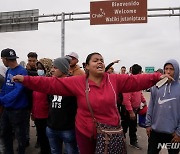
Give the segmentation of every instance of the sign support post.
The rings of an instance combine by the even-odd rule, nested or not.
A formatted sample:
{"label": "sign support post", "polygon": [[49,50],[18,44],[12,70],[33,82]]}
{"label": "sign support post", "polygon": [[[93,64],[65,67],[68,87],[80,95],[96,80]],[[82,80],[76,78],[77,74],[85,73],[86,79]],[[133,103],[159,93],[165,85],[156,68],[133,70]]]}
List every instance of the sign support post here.
{"label": "sign support post", "polygon": [[61,23],[61,56],[62,58],[65,54],[65,14],[63,11],[62,13],[61,20],[62,18]]}

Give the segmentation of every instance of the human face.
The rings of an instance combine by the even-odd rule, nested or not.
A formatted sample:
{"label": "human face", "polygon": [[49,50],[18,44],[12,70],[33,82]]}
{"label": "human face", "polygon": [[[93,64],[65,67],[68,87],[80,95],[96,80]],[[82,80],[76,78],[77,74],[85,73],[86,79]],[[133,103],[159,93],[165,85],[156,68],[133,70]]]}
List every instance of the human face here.
{"label": "human face", "polygon": [[109,68],[107,71],[107,73],[111,74],[114,73],[114,69],[113,68]]}
{"label": "human face", "polygon": [[45,71],[43,67],[39,62],[37,65],[37,74],[40,76],[45,76]]}
{"label": "human face", "polygon": [[94,76],[98,75],[102,75],[104,73],[105,69],[104,61],[101,55],[97,54],[96,54],[92,55],[92,56],[89,62],[86,66],[86,68],[89,72],[89,75],[94,75]]}
{"label": "human face", "polygon": [[164,73],[169,75],[173,78],[174,78],[174,74],[175,72],[174,68],[172,64],[167,64],[164,69]]}
{"label": "human face", "polygon": [[36,68],[36,64],[37,60],[35,57],[28,57],[28,65],[32,70],[32,68]]}
{"label": "human face", "polygon": [[126,68],[121,68],[121,74],[125,74],[126,72]]}
{"label": "human face", "polygon": [[60,71],[59,69],[54,66],[53,66],[51,70],[52,76],[57,77],[59,78],[64,76],[65,74]]}
{"label": "human face", "polygon": [[78,61],[79,60],[74,57],[70,57],[72,58],[70,63],[70,67],[74,67],[78,62]]}
{"label": "human face", "polygon": [[37,65],[37,69],[42,70],[44,70],[43,66],[39,63]]}

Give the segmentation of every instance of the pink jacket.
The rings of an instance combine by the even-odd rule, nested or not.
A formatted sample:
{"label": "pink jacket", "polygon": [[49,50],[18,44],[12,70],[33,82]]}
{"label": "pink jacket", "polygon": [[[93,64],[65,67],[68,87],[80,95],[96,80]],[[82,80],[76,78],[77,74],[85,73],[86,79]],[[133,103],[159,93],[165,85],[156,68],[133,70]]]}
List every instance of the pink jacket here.
{"label": "pink jacket", "polygon": [[[148,88],[154,85],[158,80],[159,82],[160,74],[158,73],[150,74],[132,75],[110,74],[104,73],[104,75],[100,86],[97,86],[92,80],[88,79],[89,87],[90,88],[89,95],[89,99],[94,112],[95,118],[96,116],[97,121],[111,125],[116,126],[119,124],[120,118],[119,113],[117,109],[117,102],[116,98],[119,93],[137,91]],[[96,133],[95,126],[89,110],[87,105],[85,91],[86,87],[85,85],[86,79],[86,75],[81,76],[75,76],[62,78],[50,77],[39,77],[25,76],[23,84],[29,88],[38,91],[50,94],[65,96],[76,96],[78,105],[77,113],[76,118],[76,127],[80,132],[89,137]]]}
{"label": "pink jacket", "polygon": [[48,118],[49,107],[48,102],[47,94],[35,91],[33,91],[33,103],[32,110],[32,114],[34,118],[42,119],[44,118]]}
{"label": "pink jacket", "polygon": [[143,103],[147,102],[146,101],[141,91],[136,91],[138,92],[124,93],[123,94],[123,100],[122,104],[125,105],[126,110],[131,111],[134,109],[138,109],[140,106],[141,102]]}

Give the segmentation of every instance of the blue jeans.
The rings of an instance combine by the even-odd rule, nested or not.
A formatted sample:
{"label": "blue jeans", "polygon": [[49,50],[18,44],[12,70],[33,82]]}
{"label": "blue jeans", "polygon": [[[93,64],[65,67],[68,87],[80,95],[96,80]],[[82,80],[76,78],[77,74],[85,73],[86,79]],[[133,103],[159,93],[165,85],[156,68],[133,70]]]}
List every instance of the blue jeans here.
{"label": "blue jeans", "polygon": [[76,139],[75,130],[60,131],[51,129],[52,128],[47,127],[46,130],[47,135],[48,137],[51,150],[51,154],[62,154],[62,146],[64,141],[65,147],[65,151],[66,149],[67,154],[77,154],[79,153],[78,150]]}
{"label": "blue jeans", "polygon": [[13,146],[13,130],[18,141],[18,154],[25,154],[25,150],[26,132],[25,126],[26,122],[26,118],[28,113],[26,109],[12,110],[14,109],[9,110],[5,108],[2,115],[1,124],[2,137],[4,142],[5,150],[5,154],[12,154],[14,153]]}

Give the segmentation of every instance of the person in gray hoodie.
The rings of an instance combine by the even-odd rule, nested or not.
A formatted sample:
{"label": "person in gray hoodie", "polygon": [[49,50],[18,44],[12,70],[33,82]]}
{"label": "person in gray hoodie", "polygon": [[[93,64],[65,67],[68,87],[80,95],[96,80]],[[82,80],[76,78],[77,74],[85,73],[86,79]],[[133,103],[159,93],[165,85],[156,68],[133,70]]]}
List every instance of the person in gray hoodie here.
{"label": "person in gray hoodie", "polygon": [[178,80],[179,78],[179,65],[177,61],[173,59],[171,59],[166,62],[164,66],[164,74],[168,74],[175,79],[173,80],[175,81],[168,79],[168,80],[165,84],[158,88],[154,86],[151,90],[151,96],[148,108],[146,119],[146,127],[147,125],[146,131],[149,138],[148,139],[148,154],[157,154],[160,152],[161,148],[165,148],[168,149],[169,154],[178,154],[180,149],[180,84]]}

